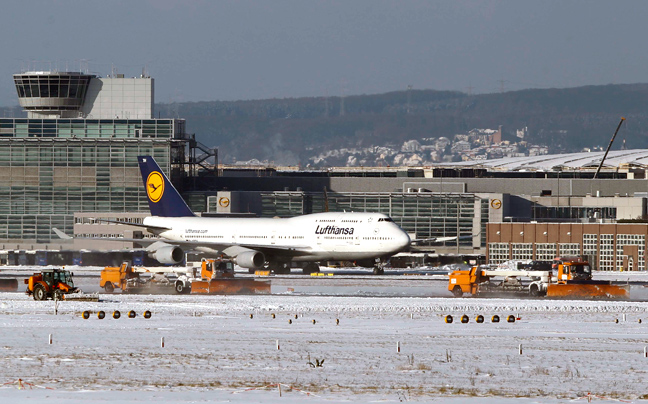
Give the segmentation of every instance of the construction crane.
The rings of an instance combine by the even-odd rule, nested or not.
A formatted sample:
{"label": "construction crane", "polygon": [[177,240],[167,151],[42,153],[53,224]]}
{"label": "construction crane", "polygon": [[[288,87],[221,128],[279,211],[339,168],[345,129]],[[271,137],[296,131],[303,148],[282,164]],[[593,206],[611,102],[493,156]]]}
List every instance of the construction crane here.
{"label": "construction crane", "polygon": [[625,120],[625,119],[626,118],[622,117],[611,139],[602,159],[594,175],[593,179],[596,179],[602,167],[610,149],[615,138],[622,124]]}

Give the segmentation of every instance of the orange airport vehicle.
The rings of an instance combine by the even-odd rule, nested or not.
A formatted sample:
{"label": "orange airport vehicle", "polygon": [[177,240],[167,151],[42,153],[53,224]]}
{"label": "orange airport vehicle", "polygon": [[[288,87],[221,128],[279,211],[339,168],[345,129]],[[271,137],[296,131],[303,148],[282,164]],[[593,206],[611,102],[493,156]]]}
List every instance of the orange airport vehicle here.
{"label": "orange airport vehicle", "polygon": [[588,262],[580,260],[579,258],[572,258],[562,259],[560,258],[554,261],[554,266],[557,271],[557,275],[550,284],[547,285],[546,296],[560,298],[629,298],[629,286],[613,284],[608,281],[593,280],[591,268]]}
{"label": "orange airport vehicle", "polygon": [[101,271],[100,280],[100,287],[104,289],[107,293],[113,293],[115,289],[121,289],[123,293],[159,293],[172,290],[173,285],[165,275],[154,273],[149,279],[144,279],[140,277],[140,272],[150,272],[145,268],[140,269],[132,267],[130,262],[124,261],[120,267],[106,267]]}
{"label": "orange airport vehicle", "polygon": [[234,278],[234,264],[230,259],[220,259],[202,259],[201,264],[201,278],[192,281],[190,290],[192,294],[266,294],[270,293],[270,283],[266,281],[262,281],[249,278]]}
{"label": "orange airport vehicle", "polygon": [[611,298],[618,299],[624,299],[629,297],[628,285],[617,285],[607,281],[597,281],[592,279],[592,271],[588,262],[575,258],[561,259],[554,260],[552,271],[542,270],[509,270],[474,267],[468,270],[453,271],[449,277],[448,290],[452,292],[455,297],[461,297],[465,292],[475,296],[514,294],[527,294],[534,297],[545,296],[556,298],[591,299]]}
{"label": "orange airport vehicle", "polygon": [[28,285],[26,292],[29,295],[33,295],[34,300],[46,300],[50,298],[58,300],[62,300],[65,294],[78,292],[80,290],[74,286],[71,272],[63,269],[53,268],[55,269],[45,269],[38,273],[35,273],[24,282]]}

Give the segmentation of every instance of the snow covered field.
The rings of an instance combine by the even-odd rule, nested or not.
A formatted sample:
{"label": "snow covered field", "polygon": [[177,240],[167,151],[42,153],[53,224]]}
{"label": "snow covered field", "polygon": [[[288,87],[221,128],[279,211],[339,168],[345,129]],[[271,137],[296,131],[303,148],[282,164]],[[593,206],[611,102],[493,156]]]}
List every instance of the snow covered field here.
{"label": "snow covered field", "polygon": [[[167,296],[103,295],[101,302],[60,302],[58,315],[54,315],[54,302],[36,302],[21,293],[0,293],[0,383],[6,383],[0,390],[4,402],[86,403],[91,402],[280,402],[399,402],[403,401],[463,403],[560,403],[573,401],[590,393],[605,398],[596,402],[613,402],[615,398],[646,403],[648,363],[643,351],[648,344],[648,302],[607,302],[489,299],[336,297],[312,296]],[[100,321],[94,313],[87,321],[80,316],[83,311],[106,311],[106,318]],[[14,383],[19,379],[41,387],[19,390]],[[243,391],[283,383],[281,398],[277,388]],[[468,325],[458,322],[462,313],[471,316]],[[511,314],[521,317],[513,324],[503,321]],[[443,316],[452,314],[456,322],[446,325]],[[135,320],[125,317],[130,309],[139,313]],[[499,324],[489,322],[494,313],[503,318]],[[477,313],[487,318],[483,325],[475,322]],[[116,321],[110,315],[119,309],[123,316]],[[151,319],[141,317],[145,309],[154,313]]]}

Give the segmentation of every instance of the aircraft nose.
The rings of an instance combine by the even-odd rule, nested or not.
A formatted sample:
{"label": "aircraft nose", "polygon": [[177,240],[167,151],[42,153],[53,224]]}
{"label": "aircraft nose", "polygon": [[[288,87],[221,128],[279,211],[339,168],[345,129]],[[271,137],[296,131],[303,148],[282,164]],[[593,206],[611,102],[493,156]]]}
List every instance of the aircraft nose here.
{"label": "aircraft nose", "polygon": [[409,236],[406,232],[402,231],[401,232],[398,241],[399,251],[404,251],[409,249],[410,247],[411,241]]}

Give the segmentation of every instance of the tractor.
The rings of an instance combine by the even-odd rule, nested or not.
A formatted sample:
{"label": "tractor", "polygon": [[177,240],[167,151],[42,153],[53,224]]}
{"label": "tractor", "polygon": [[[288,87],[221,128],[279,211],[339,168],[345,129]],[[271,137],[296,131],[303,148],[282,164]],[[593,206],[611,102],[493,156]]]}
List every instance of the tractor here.
{"label": "tractor", "polygon": [[28,286],[26,292],[29,295],[33,295],[34,300],[46,300],[49,298],[57,300],[62,300],[65,293],[74,293],[80,291],[74,285],[71,272],[63,269],[53,268],[55,269],[45,269],[38,273],[34,273],[29,279],[25,279],[25,282]]}

